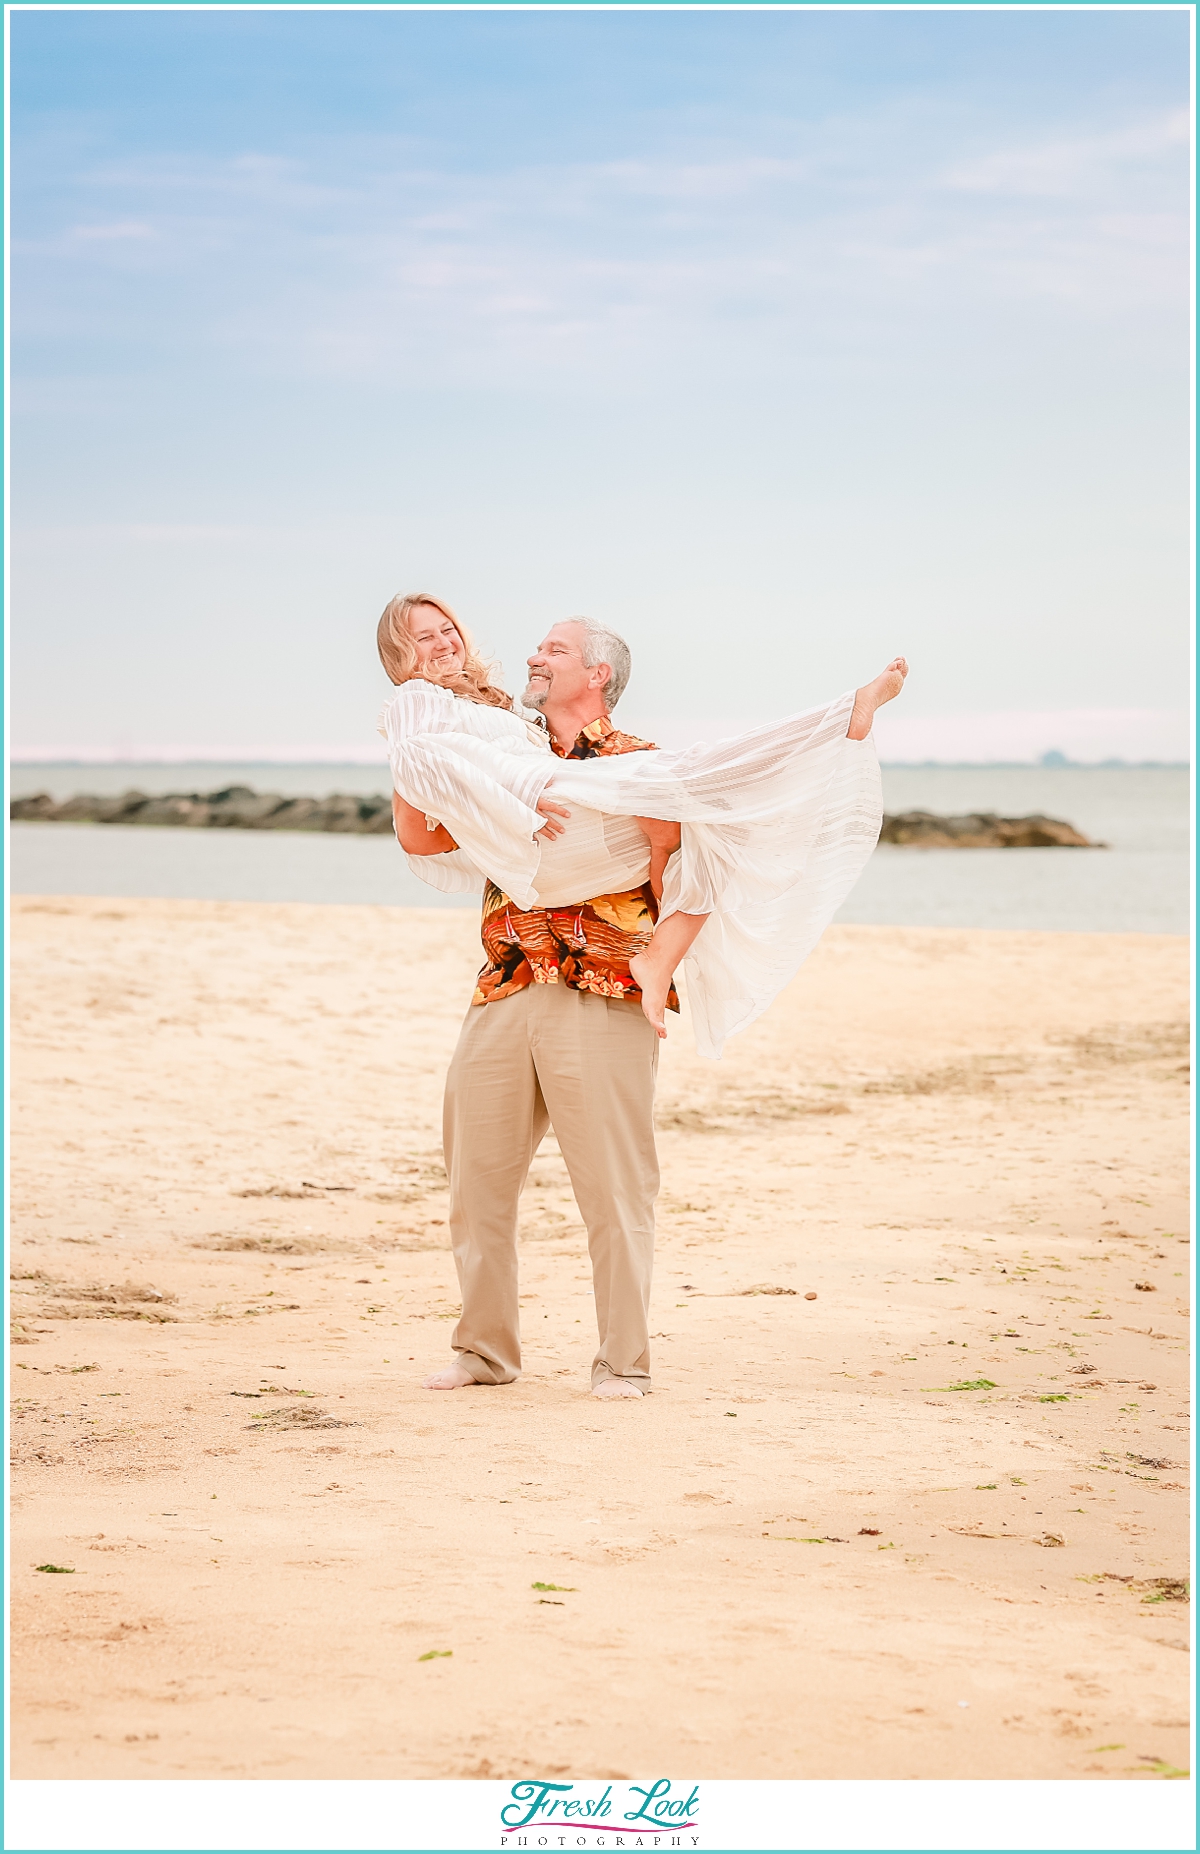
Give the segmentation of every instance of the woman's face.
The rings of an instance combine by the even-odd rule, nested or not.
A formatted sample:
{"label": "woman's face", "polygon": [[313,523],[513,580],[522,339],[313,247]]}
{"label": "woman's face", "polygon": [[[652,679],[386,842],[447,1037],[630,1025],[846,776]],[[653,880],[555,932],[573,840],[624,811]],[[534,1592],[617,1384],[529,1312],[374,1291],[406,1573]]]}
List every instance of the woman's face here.
{"label": "woman's face", "polygon": [[410,617],[410,635],[417,652],[419,666],[437,675],[460,673],[465,663],[465,651],[460,633],[454,623],[435,607],[421,604],[413,610]]}

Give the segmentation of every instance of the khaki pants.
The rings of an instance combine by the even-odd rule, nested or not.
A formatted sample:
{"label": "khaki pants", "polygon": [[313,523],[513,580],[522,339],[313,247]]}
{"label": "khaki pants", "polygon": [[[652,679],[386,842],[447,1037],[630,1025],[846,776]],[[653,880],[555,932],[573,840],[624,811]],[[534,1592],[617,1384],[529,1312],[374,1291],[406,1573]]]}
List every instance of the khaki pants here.
{"label": "khaki pants", "polygon": [[648,1312],[654,1240],[653,1206],[660,1182],[651,1120],[659,1041],[637,1002],[608,999],[561,985],[534,984],[514,996],[469,1009],[446,1080],[443,1145],[450,1184],[450,1225],[463,1309],[451,1341],[461,1364],[483,1384],[509,1383],[520,1371],[517,1246],[518,1201],[534,1154],[549,1127],[554,1128],[587,1229],[599,1336],[592,1372],[593,1387],[607,1376],[627,1378],[649,1390]]}

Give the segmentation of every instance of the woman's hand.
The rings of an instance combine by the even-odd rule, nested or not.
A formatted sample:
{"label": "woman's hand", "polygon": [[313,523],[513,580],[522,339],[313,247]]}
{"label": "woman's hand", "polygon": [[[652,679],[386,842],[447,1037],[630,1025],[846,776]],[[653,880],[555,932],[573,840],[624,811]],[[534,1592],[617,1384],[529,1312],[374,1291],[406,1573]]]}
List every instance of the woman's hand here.
{"label": "woman's hand", "polygon": [[537,812],[546,818],[547,822],[533,834],[537,839],[552,840],[562,834],[564,828],[563,824],[558,822],[558,818],[567,819],[571,814],[565,807],[551,800],[543,794],[536,807]]}

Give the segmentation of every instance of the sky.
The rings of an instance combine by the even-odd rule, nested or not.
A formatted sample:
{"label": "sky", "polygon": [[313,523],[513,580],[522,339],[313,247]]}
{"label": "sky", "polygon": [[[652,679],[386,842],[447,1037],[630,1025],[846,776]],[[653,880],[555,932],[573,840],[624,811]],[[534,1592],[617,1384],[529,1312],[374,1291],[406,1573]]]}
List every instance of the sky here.
{"label": "sky", "polygon": [[395,591],[428,590],[449,601],[518,691],[525,657],[554,621],[587,612],[628,636],[636,666],[620,719],[671,741],[803,708],[865,680],[899,651],[913,666],[905,696],[879,720],[880,749],[891,758],[1186,757],[1189,671],[1188,109],[1190,15],[1183,9],[575,11],[19,10],[11,13],[12,741],[16,757],[378,758],[375,718],[387,687],[373,648],[377,614]]}

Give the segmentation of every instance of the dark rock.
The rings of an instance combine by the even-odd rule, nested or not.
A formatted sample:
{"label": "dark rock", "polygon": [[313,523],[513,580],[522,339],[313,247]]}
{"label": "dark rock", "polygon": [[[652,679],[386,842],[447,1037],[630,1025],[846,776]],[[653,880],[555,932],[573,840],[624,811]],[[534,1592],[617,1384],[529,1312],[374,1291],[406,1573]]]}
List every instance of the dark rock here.
{"label": "dark rock", "polygon": [[1019,818],[1002,818],[995,814],[974,814],[943,817],[921,811],[885,816],[880,843],[922,847],[1107,847],[1088,838],[1068,823],[1037,814]]}
{"label": "dark rock", "polygon": [[284,799],[273,816],[271,828],[282,829],[308,829],[317,827],[313,821],[321,809],[320,801],[306,797]]}
{"label": "dark rock", "polygon": [[22,799],[13,800],[10,807],[10,818],[15,821],[38,821],[57,816],[57,807],[48,793],[38,793]]}
{"label": "dark rock", "polygon": [[[207,794],[169,794],[151,798],[133,789],[116,798],[79,795],[57,804],[45,792],[11,802],[10,815],[14,821],[119,823],[182,828],[275,829],[361,834],[392,833],[391,795],[360,796],[336,793],[322,800],[257,793],[250,787],[235,785]],[[1013,819],[986,814],[940,817],[920,810],[885,817],[880,842],[889,844],[922,847],[1100,847],[1069,824],[1039,815]]]}
{"label": "dark rock", "polygon": [[285,802],[280,794],[256,794],[251,789],[234,787],[224,792],[210,795],[207,802],[211,810],[207,822],[211,827],[253,829],[272,828],[274,818]]}
{"label": "dark rock", "polygon": [[45,793],[11,801],[10,816],[15,821],[116,823],[179,828],[278,829],[360,834],[383,834],[392,832],[391,795],[364,796],[335,794],[321,800],[308,797],[286,798],[278,794],[260,794],[250,787],[235,785],[208,794],[179,793],[150,797],[134,790],[115,798],[82,794],[57,804]]}
{"label": "dark rock", "polygon": [[170,795],[146,800],[135,809],[127,810],[117,819],[96,814],[93,821],[100,822],[118,821],[140,825],[165,825],[181,827],[197,827],[209,823],[209,805],[196,795]]}
{"label": "dark rock", "polygon": [[357,797],[343,794],[332,794],[322,803],[311,827],[333,832],[357,831],[361,828],[360,803]]}

